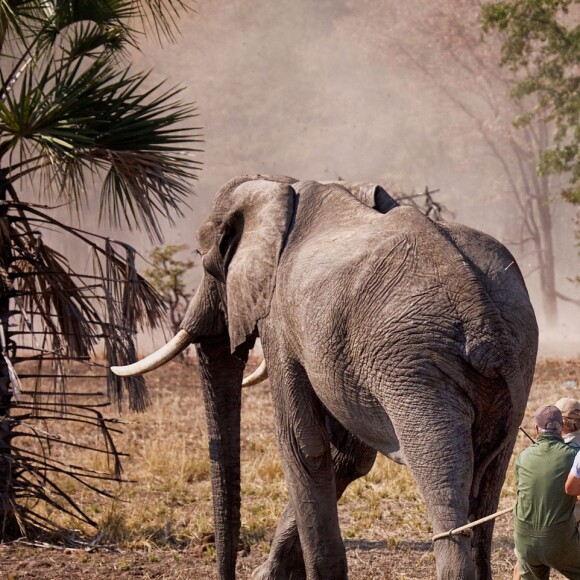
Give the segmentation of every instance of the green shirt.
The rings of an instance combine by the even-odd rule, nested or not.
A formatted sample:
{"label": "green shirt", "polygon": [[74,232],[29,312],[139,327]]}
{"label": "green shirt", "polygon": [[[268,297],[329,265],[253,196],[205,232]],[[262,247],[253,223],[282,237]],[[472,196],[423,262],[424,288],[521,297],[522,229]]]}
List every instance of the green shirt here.
{"label": "green shirt", "polygon": [[517,501],[514,511],[514,524],[517,531],[548,531],[544,528],[569,523],[574,520],[573,516],[575,497],[567,495],[564,490],[565,482],[572,466],[577,451],[566,445],[560,435],[540,434],[536,442],[521,453],[516,460],[516,477],[518,486]]}

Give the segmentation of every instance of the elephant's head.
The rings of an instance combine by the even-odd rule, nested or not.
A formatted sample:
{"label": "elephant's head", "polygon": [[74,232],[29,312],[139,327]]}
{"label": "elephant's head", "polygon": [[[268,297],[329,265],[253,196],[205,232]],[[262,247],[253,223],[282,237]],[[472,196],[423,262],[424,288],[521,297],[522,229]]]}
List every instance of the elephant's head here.
{"label": "elephant's head", "polygon": [[124,375],[145,373],[160,366],[174,357],[191,343],[197,343],[208,425],[218,570],[219,578],[233,578],[240,530],[240,415],[242,375],[248,352],[254,341],[257,321],[268,314],[272,293],[274,288],[278,261],[292,217],[295,196],[291,185],[295,180],[287,178],[262,178],[257,176],[236,179],[229,182],[218,193],[211,215],[198,232],[199,249],[202,255],[203,277],[182,322],[180,332],[165,346],[145,359],[127,367],[112,367],[114,372]]}
{"label": "elephant's head", "polygon": [[[256,338],[258,321],[268,315],[275,286],[278,262],[292,224],[297,197],[295,189],[296,180],[290,178],[254,176],[234,179],[226,184],[217,195],[211,215],[198,232],[199,249],[202,255],[203,279],[183,319],[180,332],[165,346],[145,359],[127,367],[112,367],[113,372],[122,375],[142,374],[163,365],[192,343],[197,343],[208,426],[218,572],[220,578],[234,578],[240,526],[240,416],[242,376],[248,352]],[[384,212],[397,205],[384,189],[374,185],[345,183],[345,195],[352,194],[365,204]]]}

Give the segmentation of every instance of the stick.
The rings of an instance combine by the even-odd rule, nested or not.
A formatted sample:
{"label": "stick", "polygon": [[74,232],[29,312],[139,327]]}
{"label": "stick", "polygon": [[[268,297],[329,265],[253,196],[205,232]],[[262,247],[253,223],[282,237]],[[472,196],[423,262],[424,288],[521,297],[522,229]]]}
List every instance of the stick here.
{"label": "stick", "polygon": [[432,541],[452,536],[460,533],[466,530],[488,521],[513,511],[515,506],[511,506],[511,507],[504,509],[480,519],[469,523],[463,526],[453,529],[448,532],[438,534],[432,537]]}
{"label": "stick", "polygon": [[[458,528],[453,529],[448,532],[438,534],[432,537],[432,541],[455,535],[478,525],[506,514],[514,510],[515,504],[509,508],[504,509],[485,517],[465,525]],[[536,441],[520,426],[519,428],[524,435],[533,443]]]}
{"label": "stick", "polygon": [[528,437],[532,443],[535,443],[535,441],[520,425],[519,429],[522,433]]}

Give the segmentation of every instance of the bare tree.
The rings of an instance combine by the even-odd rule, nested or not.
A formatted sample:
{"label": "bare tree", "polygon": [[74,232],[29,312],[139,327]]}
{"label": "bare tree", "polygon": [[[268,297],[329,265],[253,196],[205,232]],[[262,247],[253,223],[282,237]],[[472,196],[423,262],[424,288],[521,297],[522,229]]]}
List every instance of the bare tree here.
{"label": "bare tree", "polygon": [[516,127],[512,121],[524,112],[523,105],[508,98],[512,86],[509,72],[500,68],[500,41],[489,38],[484,42],[478,19],[482,2],[438,0],[430,2],[422,0],[386,4],[373,0],[351,3],[356,16],[344,20],[344,26],[349,33],[365,38],[374,51],[374,58],[397,59],[402,67],[410,67],[421,74],[429,85],[436,88],[455,112],[486,147],[507,184],[507,194],[517,213],[517,226],[509,243],[522,245],[521,252],[535,256],[546,320],[550,326],[558,321],[558,299],[574,301],[557,290],[554,260],[554,199],[559,191],[550,176],[537,174],[540,152],[546,149],[552,137],[552,126],[538,118],[522,127]]}

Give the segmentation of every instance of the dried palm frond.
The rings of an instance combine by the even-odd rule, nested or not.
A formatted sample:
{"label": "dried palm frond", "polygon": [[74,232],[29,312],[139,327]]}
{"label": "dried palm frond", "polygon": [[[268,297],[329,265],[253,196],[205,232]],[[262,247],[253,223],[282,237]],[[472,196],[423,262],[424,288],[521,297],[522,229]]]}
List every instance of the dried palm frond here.
{"label": "dried palm frond", "polygon": [[[59,221],[50,216],[48,209],[21,203],[5,202],[5,207],[15,207],[19,213],[11,224],[14,243],[11,273],[22,314],[27,317],[29,329],[42,328],[51,342],[47,348],[63,357],[77,360],[92,356],[97,345],[104,344],[106,357],[110,364],[128,364],[136,359],[135,334],[139,329],[157,327],[164,313],[164,302],[148,281],[138,274],[135,265],[135,250],[127,244],[113,241],[61,224],[61,228],[69,235],[87,245],[93,256],[91,272],[80,272],[70,266],[65,256],[47,245],[39,230],[31,230],[31,224],[57,226]],[[123,388],[128,391],[130,408],[142,411],[148,402],[142,378],[121,379],[111,374],[108,379],[108,391],[119,403],[123,398]]]}
{"label": "dried palm frond", "polygon": [[[121,432],[114,426],[119,422],[104,418],[102,409],[108,402],[94,402],[94,396],[87,403],[70,405],[64,411],[59,404],[48,401],[38,403],[39,391],[21,396],[13,407],[12,419],[14,423],[10,453],[11,468],[14,475],[12,488],[13,508],[22,534],[27,535],[39,530],[54,532],[62,531],[51,519],[46,517],[47,510],[41,507],[45,505],[65,513],[93,527],[98,525],[66,489],[71,487],[66,482],[71,480],[94,493],[109,498],[114,497],[105,484],[121,481],[121,455],[114,444],[113,433]],[[104,455],[110,467],[107,471],[97,470],[88,466],[76,465],[66,461],[67,450],[70,446],[81,448],[93,455]],[[59,434],[72,424],[84,426],[85,443],[79,441],[79,429],[75,430],[75,439]],[[101,445],[95,443],[95,436],[101,434]]]}
{"label": "dried palm frond", "polygon": [[[11,262],[5,273],[14,304],[4,362],[13,361],[23,386],[10,411],[11,431],[9,461],[13,475],[11,487],[11,510],[22,533],[29,535],[34,529],[56,533],[59,527],[45,514],[56,508],[92,527],[97,524],[68,491],[67,478],[95,493],[110,497],[109,482],[121,480],[121,454],[116,448],[113,437],[118,431],[117,422],[105,417],[102,410],[115,401],[121,406],[126,394],[130,409],[143,410],[149,402],[145,383],[142,377],[120,378],[108,371],[108,365],[133,363],[137,353],[135,335],[138,330],[157,326],[164,315],[163,300],[135,268],[136,252],[131,246],[79,230],[58,221],[45,206],[6,201],[0,204],[0,209],[8,213],[6,234],[11,238]],[[72,267],[65,256],[48,245],[43,234],[47,226],[53,231],[57,226],[70,238],[85,245],[92,256],[85,269]],[[66,448],[80,447],[90,454],[103,456],[110,468],[101,472],[89,466],[70,465],[66,460]],[[69,435],[71,425],[81,426],[85,441]],[[96,363],[96,348],[103,348],[107,364]],[[74,383],[90,381],[90,392]],[[102,392],[95,392],[95,385],[103,384]]]}

